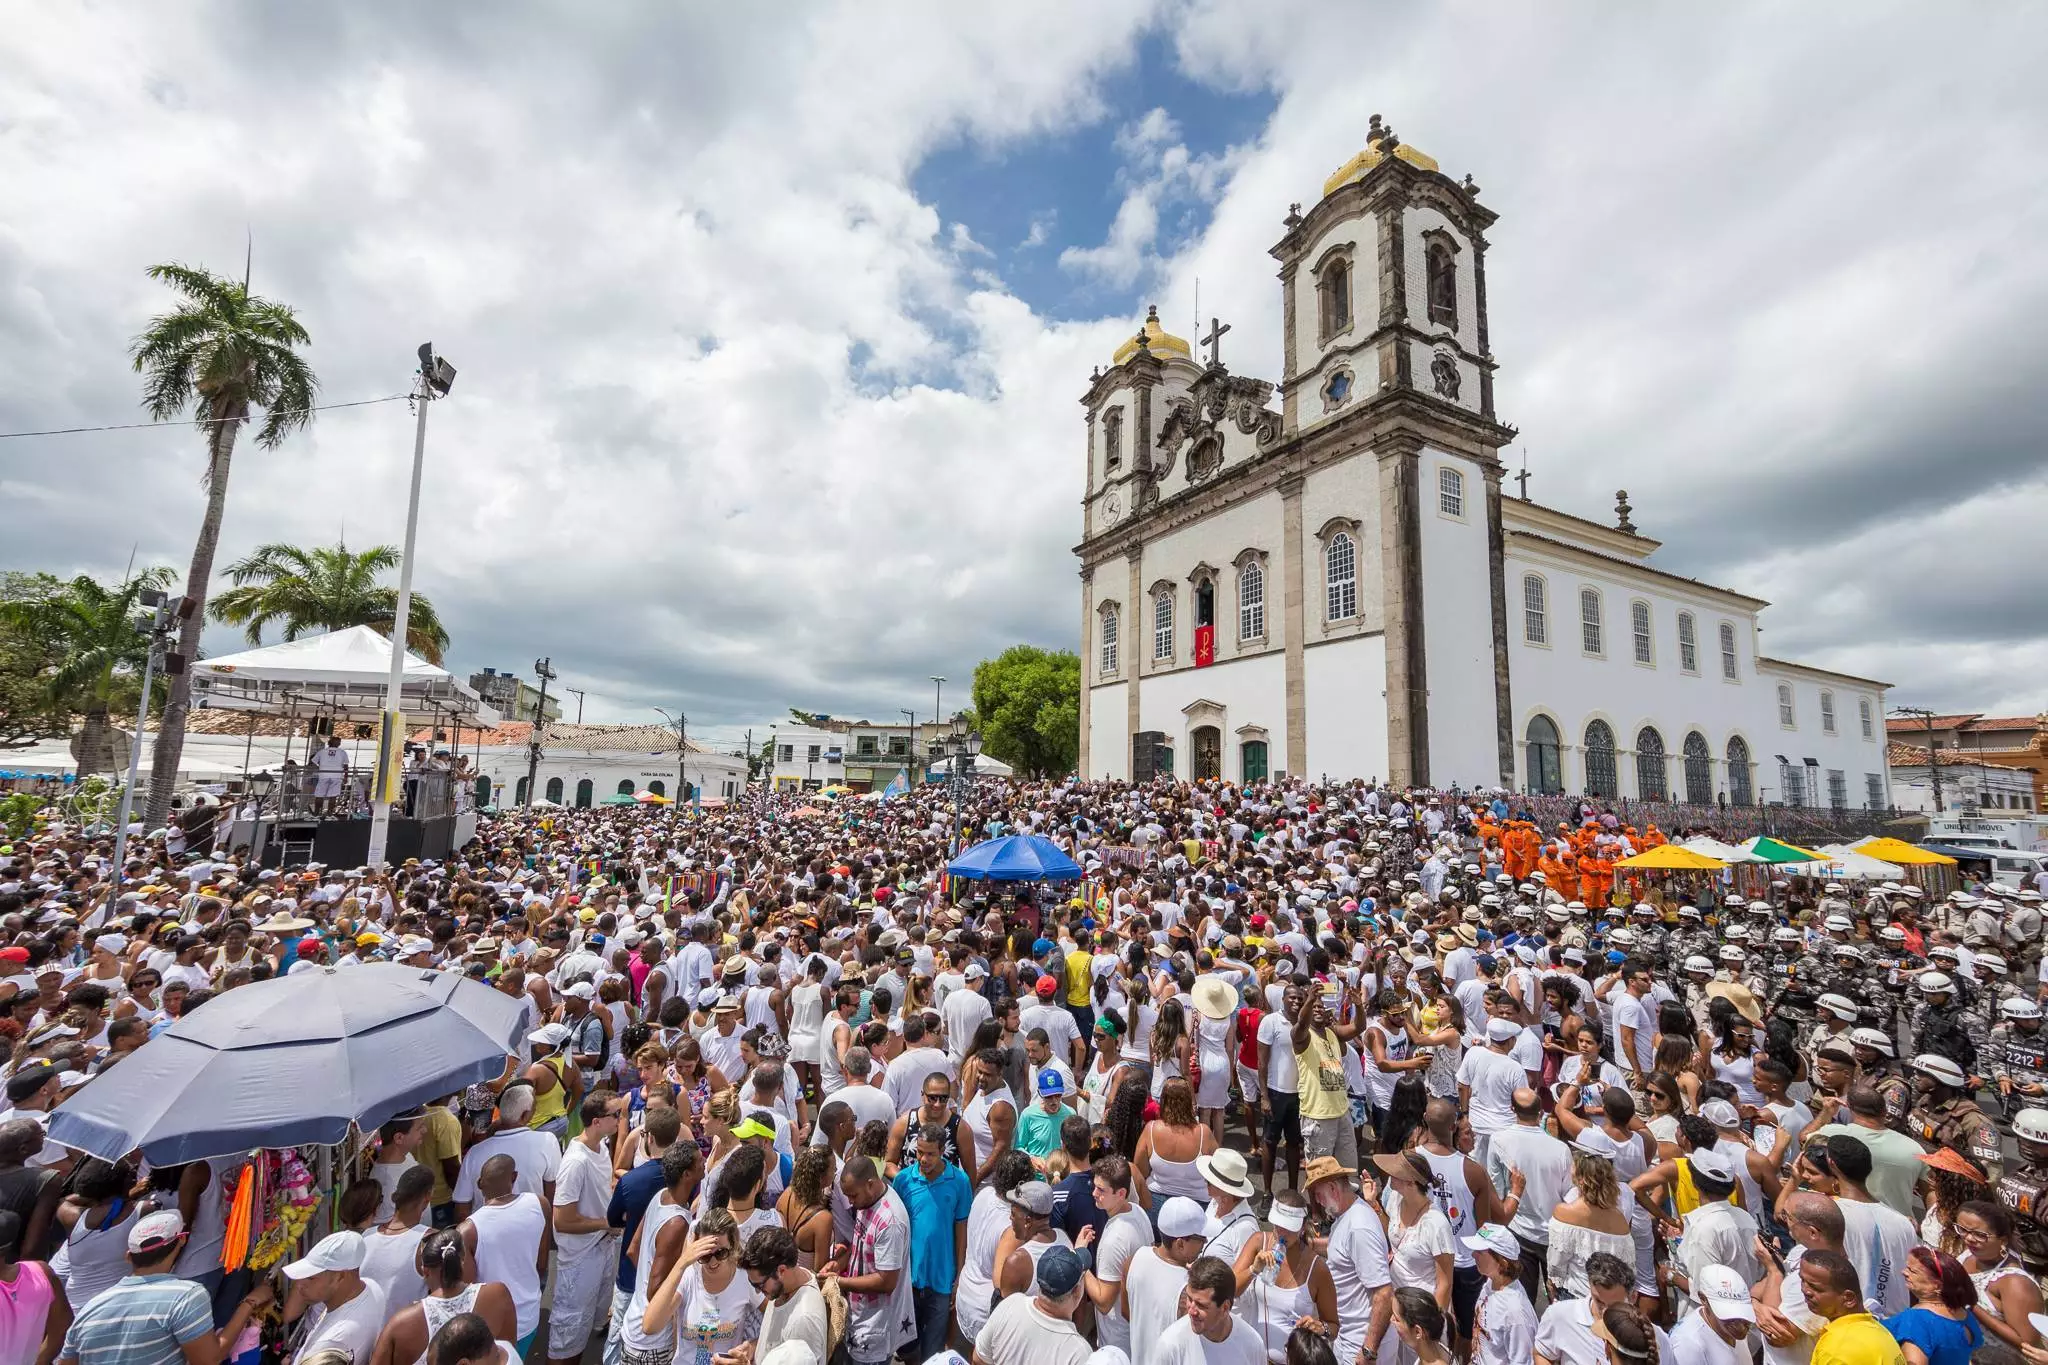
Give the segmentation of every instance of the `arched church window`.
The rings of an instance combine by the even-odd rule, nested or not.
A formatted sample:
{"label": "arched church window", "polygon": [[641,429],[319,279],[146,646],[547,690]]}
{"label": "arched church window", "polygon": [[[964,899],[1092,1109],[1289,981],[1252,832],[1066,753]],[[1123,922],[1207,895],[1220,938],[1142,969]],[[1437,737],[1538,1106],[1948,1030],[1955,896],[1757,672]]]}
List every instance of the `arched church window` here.
{"label": "arched church window", "polygon": [[1719,625],[1719,641],[1722,660],[1722,670],[1725,681],[1738,681],[1738,663],[1735,632],[1732,624],[1724,622]]}
{"label": "arched church window", "polygon": [[1431,322],[1456,327],[1458,315],[1456,262],[1453,246],[1446,240],[1438,236],[1429,243],[1426,256],[1428,312]]}
{"label": "arched church window", "polygon": [[1536,794],[1553,795],[1563,793],[1560,734],[1554,722],[1547,716],[1538,715],[1531,719],[1526,731],[1526,778],[1528,790]]}
{"label": "arched church window", "polygon": [[1710,804],[1713,796],[1713,780],[1711,752],[1705,736],[1696,730],[1687,734],[1683,742],[1685,798],[1689,803],[1700,805]]}
{"label": "arched church window", "polygon": [[1108,604],[1102,609],[1101,632],[1101,671],[1106,677],[1118,672],[1118,631],[1119,627],[1118,610],[1114,604]]}
{"label": "arched church window", "polygon": [[1859,714],[1861,734],[1863,739],[1868,740],[1873,738],[1873,709],[1871,701],[1867,698],[1859,699]]}
{"label": "arched church window", "polygon": [[1660,733],[1653,727],[1644,727],[1638,734],[1636,741],[1636,759],[1639,799],[1647,801],[1662,801],[1668,798],[1665,748]]}
{"label": "arched church window", "polygon": [[561,777],[548,779],[545,789],[545,796],[547,800],[559,805],[563,802],[564,788],[564,781]]}
{"label": "arched church window", "polygon": [[1123,414],[1121,407],[1106,412],[1104,420],[1105,467],[1108,472],[1114,473],[1120,470],[1122,457],[1121,442]]}
{"label": "arched church window", "polygon": [[1351,326],[1351,273],[1348,261],[1339,256],[1324,267],[1318,280],[1319,318],[1319,340],[1326,340]]}
{"label": "arched church window", "polygon": [[1174,654],[1174,600],[1170,590],[1162,589],[1155,595],[1154,632],[1154,661],[1170,660]]}
{"label": "arched church window", "polygon": [[1752,771],[1750,753],[1746,742],[1739,736],[1729,738],[1725,751],[1728,770],[1728,794],[1731,805],[1747,807],[1753,803],[1752,786]]}
{"label": "arched church window", "polygon": [[1697,673],[1698,668],[1696,628],[1695,618],[1691,612],[1680,612],[1677,618],[1681,670],[1687,673]]}
{"label": "arched church window", "polygon": [[1350,620],[1357,615],[1356,550],[1350,535],[1339,531],[1329,542],[1325,550],[1326,568],[1326,596],[1327,618],[1332,621]]}
{"label": "arched church window", "polygon": [[1547,590],[1545,580],[1538,574],[1526,574],[1523,580],[1525,642],[1535,645],[1547,645]]}
{"label": "arched church window", "polygon": [[1793,693],[1791,686],[1785,683],[1779,683],[1776,689],[1778,713],[1780,726],[1787,729],[1796,728],[1796,716],[1794,708]]}
{"label": "arched church window", "polygon": [[1605,721],[1595,720],[1588,723],[1584,733],[1585,789],[1588,795],[1612,799],[1618,795],[1617,767],[1615,738],[1611,728]]}
{"label": "arched church window", "polygon": [[1263,591],[1263,570],[1255,559],[1244,564],[1239,575],[1240,614],[1240,640],[1256,640],[1265,637],[1265,625]]}
{"label": "arched church window", "polygon": [[1215,590],[1213,579],[1205,576],[1195,583],[1193,596],[1194,626],[1214,626]]}

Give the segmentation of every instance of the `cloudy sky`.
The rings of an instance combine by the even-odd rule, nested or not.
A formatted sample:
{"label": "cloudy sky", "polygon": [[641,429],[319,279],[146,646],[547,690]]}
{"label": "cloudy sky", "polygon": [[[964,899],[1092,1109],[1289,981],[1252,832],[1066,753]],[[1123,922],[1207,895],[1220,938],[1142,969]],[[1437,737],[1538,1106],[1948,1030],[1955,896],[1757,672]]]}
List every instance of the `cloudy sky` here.
{"label": "cloudy sky", "polygon": [[[2048,484],[2034,394],[2048,365],[2047,17],[2025,6],[1966,5],[1967,22],[1929,24],[1924,5],[1375,5],[1284,0],[1051,0],[999,7],[934,3],[287,5],[188,1],[18,9],[0,46],[0,432],[137,420],[125,342],[167,298],[143,271],[170,258],[238,271],[252,233],[255,287],[300,310],[329,402],[402,392],[418,342],[431,338],[462,371],[453,398],[433,412],[418,579],[452,629],[457,670],[551,657],[596,720],[647,720],[663,704],[722,736],[796,706],[880,718],[930,706],[935,672],[959,705],[974,662],[1018,640],[1071,648],[1076,631],[1082,387],[1153,300],[1183,333],[1200,307],[1233,323],[1225,361],[1276,378],[1280,297],[1268,252],[1287,210],[1358,149],[1374,111],[1459,177],[1470,171],[1498,214],[1488,282],[1502,417],[1518,426],[1537,497],[1603,519],[1623,486],[1667,567],[1769,597],[1768,651],[1897,682],[1893,702],[2031,712],[2044,707]],[[182,428],[0,442],[1,567],[118,573],[129,558],[184,565],[202,508],[197,438]],[[390,404],[332,412],[277,453],[238,452],[221,563],[263,542],[398,541],[412,419]]]}

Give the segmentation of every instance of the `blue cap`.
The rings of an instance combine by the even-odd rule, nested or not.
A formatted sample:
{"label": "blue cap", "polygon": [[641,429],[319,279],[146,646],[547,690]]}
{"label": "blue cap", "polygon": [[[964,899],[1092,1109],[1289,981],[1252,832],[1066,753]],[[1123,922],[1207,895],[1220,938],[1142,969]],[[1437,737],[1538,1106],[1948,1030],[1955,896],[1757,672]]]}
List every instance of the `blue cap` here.
{"label": "blue cap", "polygon": [[1622,951],[1618,949],[1612,949],[1607,952],[1606,957],[1607,962],[1611,964],[1620,964],[1626,960],[1626,954]]}
{"label": "blue cap", "polygon": [[1056,945],[1052,941],[1039,937],[1032,946],[1032,956],[1039,957],[1051,952]]}
{"label": "blue cap", "polygon": [[1037,1077],[1037,1089],[1040,1096],[1061,1095],[1066,1094],[1066,1080],[1056,1067],[1046,1066],[1039,1071]]}
{"label": "blue cap", "polygon": [[1058,1298],[1072,1292],[1080,1282],[1083,1271],[1082,1260],[1073,1250],[1062,1246],[1055,1246],[1040,1257],[1036,1271],[1037,1288],[1049,1297]]}

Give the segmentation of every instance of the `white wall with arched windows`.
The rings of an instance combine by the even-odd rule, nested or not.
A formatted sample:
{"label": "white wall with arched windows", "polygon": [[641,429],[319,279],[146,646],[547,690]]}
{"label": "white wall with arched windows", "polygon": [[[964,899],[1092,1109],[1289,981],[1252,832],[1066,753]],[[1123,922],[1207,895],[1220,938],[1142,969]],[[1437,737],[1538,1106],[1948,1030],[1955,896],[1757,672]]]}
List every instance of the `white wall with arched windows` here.
{"label": "white wall with arched windows", "polygon": [[[1316,376],[1304,385],[1297,409],[1300,426],[1307,428],[1348,409],[1348,403],[1326,411],[1319,395],[1324,377],[1357,349],[1378,324],[1377,219],[1369,212],[1331,224],[1306,251],[1290,285],[1296,374]],[[1331,327],[1328,294],[1332,266],[1342,265],[1349,296],[1344,309],[1350,322]],[[1374,368],[1362,352],[1352,357],[1352,371],[1363,374]]]}

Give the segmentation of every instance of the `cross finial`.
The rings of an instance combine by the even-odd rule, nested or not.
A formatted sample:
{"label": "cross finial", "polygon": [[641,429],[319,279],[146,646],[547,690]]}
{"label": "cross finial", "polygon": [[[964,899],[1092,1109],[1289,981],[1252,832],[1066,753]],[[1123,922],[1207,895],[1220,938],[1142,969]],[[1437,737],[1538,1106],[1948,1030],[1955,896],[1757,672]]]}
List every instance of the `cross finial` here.
{"label": "cross finial", "polygon": [[1220,368],[1220,338],[1231,329],[1230,325],[1220,323],[1218,319],[1212,316],[1211,328],[1207,336],[1201,338],[1201,343],[1211,348],[1208,363],[1211,368]]}
{"label": "cross finial", "polygon": [[1522,466],[1519,472],[1514,476],[1518,485],[1518,495],[1525,503],[1529,500],[1527,490],[1527,486],[1530,475],[1527,465],[1527,457],[1525,451],[1522,461]]}
{"label": "cross finial", "polygon": [[1462,183],[1462,188],[1469,199],[1475,199],[1481,193],[1481,187],[1476,183],[1471,175],[1467,173]]}
{"label": "cross finial", "polygon": [[1628,494],[1625,489],[1617,491],[1616,496],[1617,529],[1626,534],[1636,534],[1636,528],[1630,520],[1631,506],[1628,500]]}
{"label": "cross finial", "polygon": [[1302,220],[1301,205],[1298,201],[1290,204],[1289,212],[1283,224],[1290,229],[1299,225]]}

